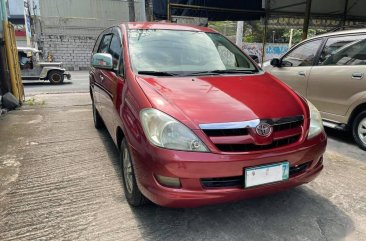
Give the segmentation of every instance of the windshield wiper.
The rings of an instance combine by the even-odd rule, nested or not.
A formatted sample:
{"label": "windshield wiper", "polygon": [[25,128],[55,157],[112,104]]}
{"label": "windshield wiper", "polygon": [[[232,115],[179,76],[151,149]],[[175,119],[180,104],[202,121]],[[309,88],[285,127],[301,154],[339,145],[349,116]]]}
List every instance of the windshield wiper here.
{"label": "windshield wiper", "polygon": [[216,74],[214,75],[223,74],[237,73],[252,74],[258,72],[255,70],[249,70],[231,69],[227,69],[225,70],[215,70],[207,71],[195,72],[188,74],[191,75],[207,75]]}
{"label": "windshield wiper", "polygon": [[177,74],[172,73],[168,72],[160,71],[138,71],[138,74],[150,75],[157,76],[176,76]]}

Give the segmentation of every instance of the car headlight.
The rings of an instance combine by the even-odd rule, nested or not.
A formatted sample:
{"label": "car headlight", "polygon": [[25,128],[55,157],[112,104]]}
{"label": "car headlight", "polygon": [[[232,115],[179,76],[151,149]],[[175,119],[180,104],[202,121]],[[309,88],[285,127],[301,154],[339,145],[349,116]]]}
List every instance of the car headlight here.
{"label": "car headlight", "polygon": [[318,135],[324,131],[324,129],[321,116],[319,112],[315,106],[309,101],[307,101],[309,107],[310,117],[310,122],[309,133],[307,139],[310,139]]}
{"label": "car headlight", "polygon": [[145,134],[150,142],[155,145],[164,148],[178,150],[201,152],[207,152],[209,151],[205,145],[191,130],[181,123],[170,116],[160,111],[155,109],[150,108],[148,109],[143,109],[140,113],[140,118]]}

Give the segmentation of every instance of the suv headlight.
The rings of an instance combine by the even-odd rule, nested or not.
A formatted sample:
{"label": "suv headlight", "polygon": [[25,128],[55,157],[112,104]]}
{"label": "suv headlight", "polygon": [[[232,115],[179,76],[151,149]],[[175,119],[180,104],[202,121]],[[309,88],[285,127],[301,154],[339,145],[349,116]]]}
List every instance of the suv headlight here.
{"label": "suv headlight", "polygon": [[307,139],[310,139],[318,135],[324,131],[324,129],[321,116],[319,112],[315,106],[309,101],[307,101],[309,107],[310,117],[310,122],[309,133]]}
{"label": "suv headlight", "polygon": [[191,130],[181,123],[170,116],[160,111],[155,109],[150,108],[148,109],[143,109],[140,113],[140,118],[145,134],[150,142],[155,145],[163,148],[186,151],[205,152],[209,151],[205,145]]}

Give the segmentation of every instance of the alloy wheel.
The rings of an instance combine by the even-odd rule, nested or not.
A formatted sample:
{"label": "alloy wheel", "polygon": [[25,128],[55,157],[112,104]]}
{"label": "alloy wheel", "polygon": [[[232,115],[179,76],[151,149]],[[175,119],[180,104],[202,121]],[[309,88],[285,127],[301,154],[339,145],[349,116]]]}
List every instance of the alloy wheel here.
{"label": "alloy wheel", "polygon": [[125,183],[126,187],[128,192],[131,193],[133,192],[133,175],[132,166],[129,153],[127,147],[124,147],[123,154],[123,171]]}
{"label": "alloy wheel", "polygon": [[358,130],[358,135],[361,141],[366,145],[366,118],[363,118],[360,122],[358,126],[357,132]]}

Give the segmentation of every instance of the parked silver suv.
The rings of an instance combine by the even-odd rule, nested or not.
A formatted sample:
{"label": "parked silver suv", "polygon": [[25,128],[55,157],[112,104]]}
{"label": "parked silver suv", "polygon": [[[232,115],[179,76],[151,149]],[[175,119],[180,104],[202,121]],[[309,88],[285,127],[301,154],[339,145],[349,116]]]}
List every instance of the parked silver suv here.
{"label": "parked silver suv", "polygon": [[366,79],[365,75],[366,71],[366,29],[348,31],[334,32],[321,35],[305,40],[292,48],[280,59],[273,59],[269,64],[265,64],[263,68],[290,86],[300,94],[308,99],[320,110],[325,126],[344,130],[348,128],[352,130],[353,136],[357,144],[364,150],[366,150]]}

